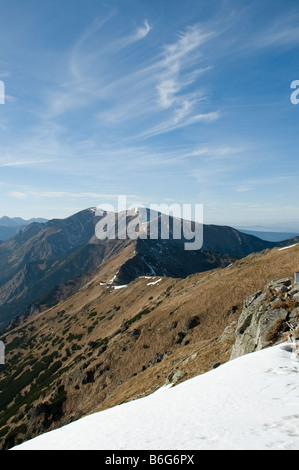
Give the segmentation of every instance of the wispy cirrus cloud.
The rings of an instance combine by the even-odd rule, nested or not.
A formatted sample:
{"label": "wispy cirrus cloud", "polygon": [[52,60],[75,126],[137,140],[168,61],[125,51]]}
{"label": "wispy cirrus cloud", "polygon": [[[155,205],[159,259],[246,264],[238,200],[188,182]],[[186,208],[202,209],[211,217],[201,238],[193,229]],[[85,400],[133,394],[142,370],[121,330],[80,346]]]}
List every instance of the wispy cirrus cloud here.
{"label": "wispy cirrus cloud", "polygon": [[273,174],[275,175],[263,176],[244,180],[242,184],[236,186],[236,192],[243,192],[253,190],[261,187],[272,186],[279,187],[279,186],[283,187],[296,178],[292,172],[279,175]]}
{"label": "wispy cirrus cloud", "polygon": [[107,22],[117,14],[117,9],[111,9],[107,14],[102,17],[96,18],[94,20],[85,30],[77,40],[71,52],[69,63],[71,72],[73,76],[77,79],[82,79],[82,52],[85,44],[89,42],[92,37],[102,29]]}
{"label": "wispy cirrus cloud", "polygon": [[[106,121],[114,123],[131,122],[137,121],[139,125],[134,127],[133,138],[141,138],[154,136],[196,123],[205,122],[211,122],[221,117],[218,109],[206,112],[201,109],[201,104],[207,100],[200,82],[200,77],[209,72],[213,67],[205,64],[205,57],[201,48],[206,43],[216,37],[216,33],[212,31],[205,31],[199,24],[187,29],[179,34],[177,40],[162,47],[157,51],[153,51],[151,56],[145,61],[140,61],[136,68],[127,70],[110,82],[101,89],[104,95],[112,98],[107,107],[97,115],[100,122]],[[117,100],[113,99],[117,95]]]}
{"label": "wispy cirrus cloud", "polygon": [[[65,200],[93,200],[99,203],[109,200],[110,201],[118,201],[119,194],[82,191],[75,192],[67,191],[44,190],[44,189],[36,187],[24,187],[20,186],[13,190],[8,190],[7,192],[8,196],[14,199],[25,200],[41,200],[45,199],[60,200],[64,201]],[[132,194],[127,194],[125,198],[129,201],[140,201],[140,197],[136,195]]]}
{"label": "wispy cirrus cloud", "polygon": [[294,9],[271,19],[271,23],[264,25],[262,29],[257,29],[251,37],[248,37],[245,47],[253,50],[264,49],[271,47],[277,47],[281,46],[292,47],[297,46],[299,42],[299,25],[298,27],[299,16],[298,9]]}
{"label": "wispy cirrus cloud", "polygon": [[16,161],[10,160],[8,161],[0,161],[0,167],[6,168],[11,167],[34,166],[47,163],[55,161],[53,160],[22,160]]}
{"label": "wispy cirrus cloud", "polygon": [[104,16],[100,18],[96,18],[87,28],[78,39],[74,46],[66,63],[70,66],[61,72],[62,82],[54,86],[46,92],[45,99],[45,105],[40,114],[41,119],[52,120],[58,117],[62,117],[70,112],[96,105],[100,107],[104,100],[106,101],[109,95],[109,90],[111,83],[117,80],[118,75],[116,71],[118,57],[125,50],[129,48],[146,37],[150,31],[151,27],[147,20],[129,32],[121,36],[117,37],[107,25],[117,14],[117,10],[113,9]]}
{"label": "wispy cirrus cloud", "polygon": [[[89,118],[94,118],[92,125],[103,128],[108,127],[110,132],[114,124],[125,125],[127,139],[150,137],[201,122],[211,122],[220,118],[220,112],[216,109],[205,111],[201,108],[201,103],[207,99],[201,87],[200,78],[211,70],[212,66],[206,63],[202,47],[217,36],[216,32],[199,25],[190,26],[179,33],[174,41],[154,49],[148,42],[146,46],[139,45],[144,42],[152,29],[147,20],[131,30],[127,25],[125,34],[116,34],[110,26],[117,15],[115,10],[111,10],[105,17],[94,21],[80,37],[71,51],[69,62],[69,70],[65,72],[65,79],[61,85],[48,91],[46,97],[46,107],[42,112],[42,117],[49,120],[70,113],[73,109],[94,108]],[[142,50],[145,46],[147,54]]]}
{"label": "wispy cirrus cloud", "polygon": [[[159,66],[161,70],[160,76],[158,76],[159,82],[157,85],[158,95],[158,101],[162,108],[167,108],[177,101],[180,91],[192,84],[200,73],[209,70],[209,67],[202,69],[198,69],[197,63],[202,53],[199,47],[217,35],[212,31],[203,31],[199,25],[195,25],[186,29],[186,31],[180,33],[177,41],[168,45],[163,48],[163,54]],[[185,98],[184,103],[187,103]]]}
{"label": "wispy cirrus cloud", "polygon": [[152,137],[163,134],[198,123],[210,123],[217,120],[221,117],[220,111],[210,112],[211,113],[192,114],[189,112],[184,113],[184,109],[182,108],[180,109],[176,109],[173,116],[157,125],[147,130],[143,133],[138,136],[141,137],[146,137],[144,138]]}
{"label": "wispy cirrus cloud", "polygon": [[142,26],[138,27],[138,28],[135,34],[133,35],[132,42],[142,39],[150,32],[151,28],[147,20],[145,20]]}

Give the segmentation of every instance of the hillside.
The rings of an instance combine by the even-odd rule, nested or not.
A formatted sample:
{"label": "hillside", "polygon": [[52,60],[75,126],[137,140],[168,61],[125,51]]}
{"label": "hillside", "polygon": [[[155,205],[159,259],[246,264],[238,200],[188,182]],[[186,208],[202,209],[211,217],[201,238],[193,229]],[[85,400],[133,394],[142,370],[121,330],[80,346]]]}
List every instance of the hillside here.
{"label": "hillside", "polygon": [[[142,276],[125,285],[113,285],[102,271],[95,272],[93,278],[72,295],[47,310],[30,317],[17,327],[6,331],[0,338],[6,346],[6,364],[2,367],[0,383],[1,389],[0,435],[2,447],[6,448],[50,430],[55,429],[89,414],[148,395],[168,383],[178,383],[212,370],[230,359],[239,330],[238,321],[242,314],[245,300],[255,292],[263,290],[272,279],[285,278],[293,279],[294,273],[298,268],[299,244],[288,248],[268,250],[250,255],[226,267],[190,275],[184,279],[152,276]],[[290,330],[288,323],[290,310],[270,337],[267,346],[284,341]],[[282,302],[281,293],[270,297],[268,301]],[[296,311],[297,302],[294,298],[287,308]]]}
{"label": "hillside", "polygon": [[[157,213],[156,218],[159,223],[158,228],[157,239],[109,239],[99,240],[95,234],[96,227],[101,218],[95,215],[95,209],[91,208],[80,212],[66,219],[56,219],[43,223],[33,223],[12,238],[0,244],[0,327],[2,328],[20,314],[30,314],[33,305],[35,311],[38,304],[50,295],[53,301],[53,288],[69,293],[68,287],[57,287],[74,280],[76,286],[82,286],[81,276],[87,275],[91,270],[104,268],[110,280],[117,273],[114,282],[120,284],[128,283],[143,275],[154,275],[179,278],[184,278],[191,274],[229,265],[232,261],[252,253],[275,247],[274,243],[267,242],[229,227],[210,225],[203,225],[203,245],[201,250],[184,250],[184,238],[178,240],[170,235],[169,239],[161,239],[161,214]],[[118,218],[125,218],[125,223],[127,228],[137,214],[125,213],[118,214]],[[170,217],[169,225],[181,227],[183,220]],[[142,229],[148,234],[149,222],[144,222]],[[110,269],[106,270],[108,262]],[[290,244],[291,240],[284,243]]]}
{"label": "hillside", "polygon": [[264,240],[275,242],[284,241],[282,240],[292,239],[298,236],[298,232],[274,232],[253,230],[249,230],[236,227],[239,231],[252,235],[253,235]]}
{"label": "hillside", "polygon": [[35,222],[39,223],[43,223],[47,221],[46,219],[37,218],[33,219],[25,220],[21,218],[18,217],[14,218],[10,218],[6,216],[0,218],[0,241],[4,241],[14,236],[20,231],[30,224]]}
{"label": "hillside", "polygon": [[[299,361],[293,360],[291,350],[293,344],[284,344],[249,354],[222,365],[218,368],[173,387],[165,386],[149,396],[105,411],[93,414],[61,428],[38,437],[16,447],[12,450],[138,450],[231,450],[299,450],[299,427],[297,410]],[[138,458],[137,451],[134,457]]]}

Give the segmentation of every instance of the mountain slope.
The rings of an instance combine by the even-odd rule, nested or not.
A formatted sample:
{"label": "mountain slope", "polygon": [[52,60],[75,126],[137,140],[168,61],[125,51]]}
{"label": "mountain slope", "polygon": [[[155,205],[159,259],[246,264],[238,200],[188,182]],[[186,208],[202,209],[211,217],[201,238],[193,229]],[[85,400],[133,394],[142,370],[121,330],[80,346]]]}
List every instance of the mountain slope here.
{"label": "mountain slope", "polygon": [[102,262],[107,253],[115,250],[114,245],[126,244],[124,241],[117,241],[111,245],[109,242],[105,244],[90,245],[89,242],[94,235],[94,229],[96,221],[92,210],[85,210],[67,219],[61,220],[55,219],[43,224],[34,223],[30,225],[14,237],[0,245],[0,324],[5,324],[24,310],[38,297],[47,292],[57,285],[68,281],[87,272]]}
{"label": "mountain slope", "polygon": [[0,218],[0,240],[4,241],[16,235],[16,234],[27,226],[34,222],[41,223],[47,222],[47,220],[46,219],[36,218],[28,220],[24,220],[24,219],[18,217],[16,218],[10,218],[6,216]]}
{"label": "mountain slope", "polygon": [[275,242],[283,241],[288,239],[292,239],[298,236],[298,232],[296,233],[292,232],[276,232],[256,231],[252,230],[240,229],[236,228],[241,232],[246,233],[252,235],[253,235],[264,240]]}
{"label": "mountain slope", "polygon": [[[169,239],[109,239],[99,240],[95,235],[97,224],[103,217],[95,216],[95,209],[90,208],[63,220],[55,219],[42,224],[36,223],[31,224],[14,237],[0,244],[0,326],[4,326],[10,321],[25,311],[30,312],[32,305],[52,291],[55,287],[66,292],[69,290],[57,286],[76,279],[75,284],[81,285],[81,276],[100,266],[111,258],[118,256],[114,272],[110,269],[111,277],[115,276],[115,283],[125,284],[142,275],[155,275],[183,278],[190,274],[228,265],[238,258],[266,248],[271,248],[275,245],[252,236],[243,234],[229,227],[203,226],[204,243],[201,250],[184,250],[185,239],[175,240],[171,230]],[[124,220],[127,230],[137,213],[125,213],[118,214],[119,220]],[[170,218],[169,225],[174,229],[182,226],[183,220]],[[146,234],[149,229],[149,224],[146,220],[141,227]],[[162,216],[159,212],[155,218],[161,222]],[[132,246],[130,253],[125,250],[128,245]],[[157,236],[161,235],[162,225],[158,229]],[[114,214],[109,215],[114,218]]]}
{"label": "mountain slope", "polygon": [[244,356],[222,365],[218,368],[173,387],[165,387],[147,397],[101,412],[93,414],[56,430],[42,435],[16,447],[12,450],[175,450],[299,450],[299,425],[296,407],[299,382],[299,363],[292,360],[291,345],[283,344]]}
{"label": "mountain slope", "polygon": [[43,223],[47,222],[47,219],[41,218],[33,218],[26,220],[19,217],[9,218],[11,217],[4,216],[0,218],[0,226],[15,227],[25,226],[29,225],[34,222],[39,223]]}
{"label": "mountain slope", "polygon": [[[107,282],[103,281],[103,271],[95,269],[93,275],[80,289],[51,308],[29,318],[15,328],[8,328],[0,338],[6,346],[6,364],[0,371],[0,446],[7,448],[92,413],[151,394],[166,383],[179,382],[209,371],[229,360],[236,337],[237,322],[242,311],[245,298],[259,290],[272,280],[279,277],[292,279],[297,267],[299,244],[285,249],[274,249],[250,255],[235,262],[229,266],[191,275],[184,279],[177,279],[165,277],[140,277],[125,286],[109,284],[109,261],[106,266]],[[285,320],[280,326],[281,331],[274,341],[282,341],[290,328]]]}

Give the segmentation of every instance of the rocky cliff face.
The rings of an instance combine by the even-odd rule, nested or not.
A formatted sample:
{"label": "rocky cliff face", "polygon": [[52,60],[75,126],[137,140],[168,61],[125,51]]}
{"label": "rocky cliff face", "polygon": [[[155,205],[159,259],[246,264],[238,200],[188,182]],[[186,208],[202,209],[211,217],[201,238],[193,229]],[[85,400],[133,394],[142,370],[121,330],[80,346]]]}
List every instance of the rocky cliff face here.
{"label": "rocky cliff face", "polygon": [[232,349],[231,358],[232,359],[251,352],[265,348],[274,344],[288,340],[295,343],[299,337],[299,284],[292,286],[290,279],[286,278],[273,280],[262,289],[245,298],[243,309],[237,323],[235,344]]}

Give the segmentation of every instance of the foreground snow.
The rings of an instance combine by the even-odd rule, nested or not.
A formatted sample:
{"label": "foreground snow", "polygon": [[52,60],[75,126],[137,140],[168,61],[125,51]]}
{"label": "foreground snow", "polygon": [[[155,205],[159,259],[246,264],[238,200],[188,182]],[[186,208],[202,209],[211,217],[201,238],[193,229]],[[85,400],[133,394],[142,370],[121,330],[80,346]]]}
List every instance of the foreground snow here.
{"label": "foreground snow", "polygon": [[14,448],[22,450],[53,450],[57,449],[74,450],[92,450],[96,449],[113,450],[182,450],[186,449],[199,450],[237,450],[272,449],[299,450],[299,363],[293,357],[291,345],[283,344],[241,357],[227,363],[214,370],[184,382],[176,387],[164,387],[150,396],[91,415],[58,429],[42,435]]}

